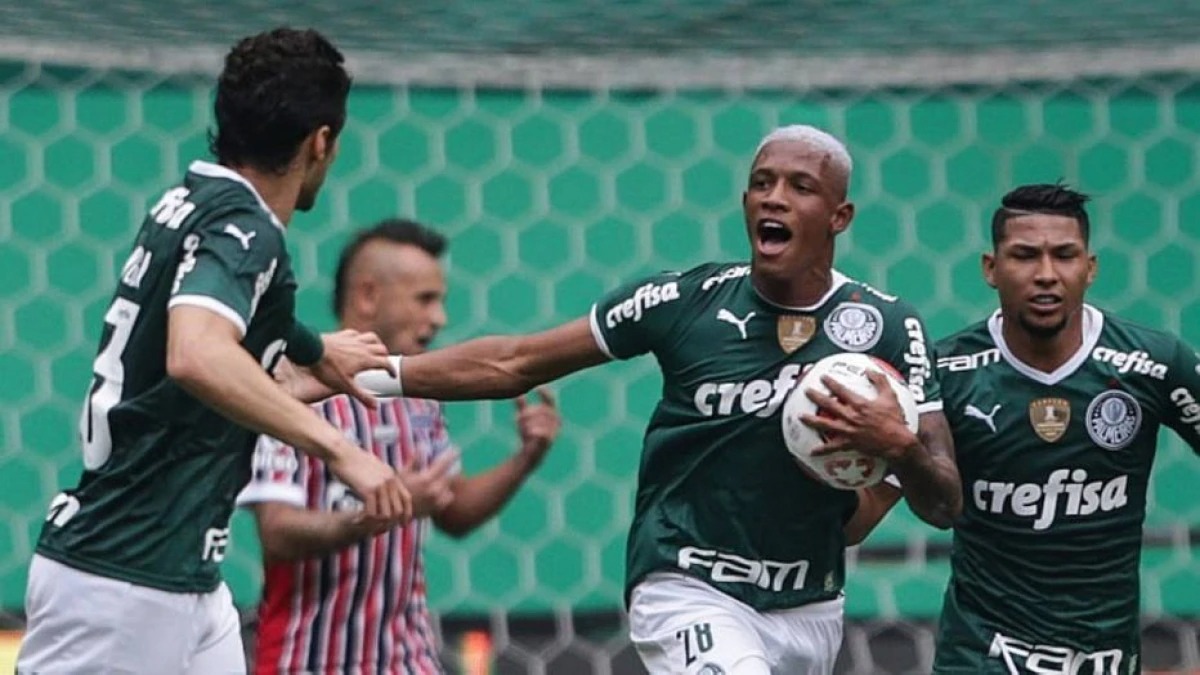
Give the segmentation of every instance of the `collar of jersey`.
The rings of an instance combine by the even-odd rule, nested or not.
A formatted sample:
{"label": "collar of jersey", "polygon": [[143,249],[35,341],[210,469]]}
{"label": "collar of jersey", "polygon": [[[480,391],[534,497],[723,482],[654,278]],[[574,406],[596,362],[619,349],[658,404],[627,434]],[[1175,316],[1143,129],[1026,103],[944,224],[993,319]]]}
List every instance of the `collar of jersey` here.
{"label": "collar of jersey", "polygon": [[823,306],[841,287],[851,280],[834,268],[831,275],[831,285],[828,291],[816,302],[809,306],[797,307],[784,305],[771,301],[761,294],[751,281],[750,285],[753,291],[760,301],[775,309],[797,313],[812,312]]}
{"label": "collar of jersey", "polygon": [[270,217],[272,223],[281,230],[285,230],[284,225],[276,216],[251,183],[238,173],[222,165],[200,160],[195,160],[189,166],[189,172],[212,178],[221,178],[234,181],[244,186],[255,198],[263,209]]}
{"label": "collar of jersey", "polygon": [[988,320],[988,330],[1002,357],[1019,373],[1042,384],[1051,385],[1056,384],[1073,373],[1086,361],[1099,339],[1103,328],[1104,318],[1103,313],[1091,305],[1083,304],[1083,341],[1075,354],[1054,371],[1048,373],[1029,366],[1015,357],[1009,349],[1002,335],[1003,318],[998,308]]}

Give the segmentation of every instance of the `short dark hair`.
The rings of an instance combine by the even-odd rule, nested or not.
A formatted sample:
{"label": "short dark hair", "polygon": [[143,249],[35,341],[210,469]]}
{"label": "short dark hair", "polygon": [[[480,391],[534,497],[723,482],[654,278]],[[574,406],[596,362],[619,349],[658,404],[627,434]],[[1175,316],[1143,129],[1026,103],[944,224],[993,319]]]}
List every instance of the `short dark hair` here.
{"label": "short dark hair", "polygon": [[1085,246],[1090,240],[1090,223],[1085,204],[1091,200],[1089,196],[1060,183],[1053,184],[1032,184],[1019,186],[1008,193],[1001,199],[1001,206],[993,213],[991,229],[993,248],[997,248],[1005,235],[1005,225],[1010,218],[1031,214],[1044,214],[1059,215],[1073,218],[1077,221]]}
{"label": "short dark hair", "polygon": [[335,137],[344,125],[351,79],[343,66],[343,56],[328,40],[315,30],[300,30],[283,27],[242,39],[227,54],[217,85],[214,107],[216,128],[209,131],[209,148],[219,163],[231,166],[247,165],[264,171],[282,173],[295,156],[301,141],[322,126],[330,126]]}
{"label": "short dark hair", "polygon": [[333,300],[333,310],[335,315],[340,318],[344,309],[347,283],[350,269],[361,250],[369,243],[376,241],[415,246],[435,258],[440,257],[446,249],[447,241],[443,235],[413,220],[398,218],[385,220],[359,232],[342,250],[336,270]]}

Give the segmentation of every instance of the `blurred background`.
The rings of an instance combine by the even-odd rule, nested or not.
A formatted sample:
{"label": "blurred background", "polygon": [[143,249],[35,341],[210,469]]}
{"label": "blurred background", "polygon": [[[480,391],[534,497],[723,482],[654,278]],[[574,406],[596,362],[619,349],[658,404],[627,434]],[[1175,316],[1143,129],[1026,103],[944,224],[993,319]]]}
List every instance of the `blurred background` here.
{"label": "blurred background", "polygon": [[[581,316],[602,292],[638,274],[748,257],[739,199],[756,142],[780,123],[815,123],[845,139],[856,162],[851,191],[860,213],[839,244],[837,266],[845,273],[907,298],[923,310],[934,338],[988,315],[995,301],[977,270],[992,208],[1015,183],[1064,180],[1095,196],[1093,234],[1101,269],[1091,302],[1200,344],[1200,3],[1177,0],[942,0],[573,0],[457,0],[170,3],[145,0],[2,2],[0,6],[0,610],[10,648],[20,629],[26,568],[49,498],[82,470],[74,429],[100,326],[118,270],[146,207],[196,158],[205,158],[213,78],[235,39],[281,24],[318,27],[347,53],[356,81],[339,159],[315,209],[294,219],[289,238],[300,282],[299,316],[322,329],[334,326],[328,306],[336,254],[354,229],[391,216],[415,217],[449,235],[450,321],[440,345],[483,333],[529,331]],[[644,425],[659,392],[656,365],[644,359],[580,373],[556,384],[567,424],[545,464],[498,519],[463,541],[435,538],[426,553],[431,595],[450,673],[641,673],[626,639],[621,600],[624,546]],[[950,539],[899,508],[860,549],[849,551],[848,624],[839,673],[928,673]],[[1199,670],[1200,565],[1198,558],[1200,460],[1167,432],[1155,464],[1143,560],[1144,663],[1149,672]],[[493,465],[513,449],[512,403],[448,404],[451,427],[469,472]],[[250,625],[261,575],[252,520],[238,516],[224,572]]]}

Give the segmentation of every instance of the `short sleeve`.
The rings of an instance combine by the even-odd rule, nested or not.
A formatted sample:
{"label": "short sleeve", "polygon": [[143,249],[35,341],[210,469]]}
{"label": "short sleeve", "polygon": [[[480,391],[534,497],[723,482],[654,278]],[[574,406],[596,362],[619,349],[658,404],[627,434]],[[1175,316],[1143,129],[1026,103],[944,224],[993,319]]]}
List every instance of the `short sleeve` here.
{"label": "short sleeve", "polygon": [[680,278],[677,273],[669,272],[628,283],[605,295],[592,308],[590,318],[591,328],[598,345],[611,359],[626,359],[653,351],[662,344],[678,314],[680,293]]}
{"label": "short sleeve", "polygon": [[260,436],[253,455],[251,480],[243,489],[237,498],[237,505],[243,507],[265,502],[280,502],[303,508],[306,507],[306,496],[304,488],[304,462],[308,459],[293,448],[267,436]]}
{"label": "short sleeve", "polygon": [[177,269],[168,307],[183,305],[199,306],[214,311],[235,324],[243,336],[253,318],[259,301],[271,285],[285,251],[282,233],[271,223],[258,214],[229,214],[218,220],[198,226],[183,239],[183,253]]}
{"label": "short sleeve", "polygon": [[928,339],[924,322],[915,309],[905,303],[901,302],[892,307],[884,335],[875,351],[875,355],[891,364],[904,378],[917,403],[918,412],[922,413],[942,410],[943,405],[939,380],[933,366],[933,345]]}
{"label": "short sleeve", "polygon": [[1166,413],[1163,420],[1164,424],[1174,430],[1195,452],[1200,453],[1200,372],[1200,355],[1186,344],[1177,340],[1167,371],[1164,387],[1167,399],[1162,406]]}

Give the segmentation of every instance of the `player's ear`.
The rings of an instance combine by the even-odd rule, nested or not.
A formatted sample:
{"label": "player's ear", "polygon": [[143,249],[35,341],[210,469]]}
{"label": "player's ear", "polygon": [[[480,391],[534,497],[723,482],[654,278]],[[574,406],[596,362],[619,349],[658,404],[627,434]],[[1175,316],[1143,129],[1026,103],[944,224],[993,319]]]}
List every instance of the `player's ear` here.
{"label": "player's ear", "polygon": [[844,232],[850,225],[855,213],[855,207],[853,203],[847,201],[841,203],[835,211],[831,222],[832,230],[835,235]]}
{"label": "player's ear", "polygon": [[329,125],[323,125],[310,133],[305,143],[308,148],[311,161],[317,163],[329,163],[336,152],[336,140]]}
{"label": "player's ear", "polygon": [[991,288],[996,288],[996,284],[994,279],[995,267],[995,258],[993,253],[984,252],[981,256],[981,266],[983,275],[986,282]]}
{"label": "player's ear", "polygon": [[1086,280],[1087,287],[1090,287],[1094,281],[1098,270],[1098,260],[1095,253],[1090,253],[1088,259],[1088,270]]}

